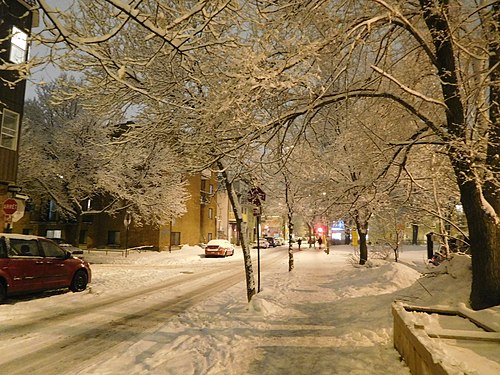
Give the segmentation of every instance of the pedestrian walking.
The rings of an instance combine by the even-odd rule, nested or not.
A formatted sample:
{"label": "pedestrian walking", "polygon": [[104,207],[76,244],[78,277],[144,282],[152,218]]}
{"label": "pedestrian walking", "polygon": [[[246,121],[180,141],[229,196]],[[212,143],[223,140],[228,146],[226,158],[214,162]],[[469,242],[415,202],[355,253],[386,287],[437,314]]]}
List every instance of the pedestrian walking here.
{"label": "pedestrian walking", "polygon": [[319,237],[318,239],[319,249],[321,249],[323,241],[322,237]]}
{"label": "pedestrian walking", "polygon": [[300,251],[302,239],[300,238],[299,237],[297,241],[298,245],[298,248]]}

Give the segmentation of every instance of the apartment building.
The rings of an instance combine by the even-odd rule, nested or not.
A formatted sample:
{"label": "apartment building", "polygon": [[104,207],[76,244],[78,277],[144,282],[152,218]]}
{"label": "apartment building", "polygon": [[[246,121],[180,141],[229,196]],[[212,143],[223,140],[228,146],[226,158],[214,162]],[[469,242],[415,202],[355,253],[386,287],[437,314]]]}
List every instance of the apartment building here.
{"label": "apartment building", "polygon": [[38,13],[33,11],[34,1],[30,0],[5,0],[0,2],[0,148],[0,203],[3,209],[0,213],[0,224],[3,231],[10,231],[13,220],[17,220],[24,204],[24,197],[19,193],[21,188],[16,185],[18,162],[18,150],[26,87],[25,74],[25,63],[28,57],[29,37],[32,27],[38,26]]}
{"label": "apartment building", "polygon": [[[174,219],[167,224],[159,226],[147,225],[138,225],[125,213],[113,217],[106,213],[84,216],[82,222],[64,220],[59,215],[53,202],[49,201],[40,202],[34,202],[31,208],[20,221],[13,224],[14,233],[35,234],[53,238],[61,238],[66,239],[75,238],[78,231],[79,246],[83,248],[127,248],[145,246],[161,251],[177,249],[184,245],[195,245],[208,242],[211,238],[218,238],[217,227],[217,201],[216,197],[217,181],[215,174],[208,171],[200,173],[191,175],[187,179],[190,198],[186,204],[186,212],[183,216]],[[97,209],[106,202],[92,201],[92,209]]]}

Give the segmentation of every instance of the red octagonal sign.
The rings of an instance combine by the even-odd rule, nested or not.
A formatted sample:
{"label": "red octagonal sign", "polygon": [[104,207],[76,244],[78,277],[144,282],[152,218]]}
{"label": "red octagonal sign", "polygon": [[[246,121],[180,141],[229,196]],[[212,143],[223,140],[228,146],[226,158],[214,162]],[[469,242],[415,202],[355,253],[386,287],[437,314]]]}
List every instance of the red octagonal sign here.
{"label": "red octagonal sign", "polygon": [[5,200],[3,204],[3,209],[4,213],[9,215],[14,214],[17,210],[17,203],[15,199],[10,198],[6,200]]}

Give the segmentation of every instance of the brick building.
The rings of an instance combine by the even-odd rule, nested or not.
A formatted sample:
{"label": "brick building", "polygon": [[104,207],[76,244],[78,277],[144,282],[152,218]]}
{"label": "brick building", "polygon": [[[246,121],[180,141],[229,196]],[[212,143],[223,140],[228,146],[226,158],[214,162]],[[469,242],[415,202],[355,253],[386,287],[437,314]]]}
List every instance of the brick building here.
{"label": "brick building", "polygon": [[[0,203],[4,203],[7,199],[12,198],[17,200],[19,209],[24,206],[24,197],[19,194],[20,188],[16,186],[18,159],[18,149],[26,86],[25,76],[27,72],[25,63],[28,56],[28,42],[31,28],[38,25],[38,13],[32,10],[35,1],[29,0],[2,0],[0,4]],[[10,231],[12,215],[6,215],[3,209],[0,213],[0,223],[2,230]]]}

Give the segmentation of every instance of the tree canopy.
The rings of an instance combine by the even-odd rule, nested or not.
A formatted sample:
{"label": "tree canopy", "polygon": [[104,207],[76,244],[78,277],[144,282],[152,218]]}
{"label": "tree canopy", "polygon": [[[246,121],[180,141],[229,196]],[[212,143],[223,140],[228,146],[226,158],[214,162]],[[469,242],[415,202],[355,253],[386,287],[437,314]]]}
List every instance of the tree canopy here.
{"label": "tree canopy", "polygon": [[440,183],[455,186],[450,191],[458,192],[468,221],[473,263],[472,306],[480,308],[500,303],[500,268],[498,252],[500,240],[499,157],[500,127],[498,123],[500,5],[495,1],[470,2],[377,0],[349,1],[257,0],[180,1],[154,0],[125,2],[120,0],[76,1],[65,10],[53,9],[47,0],[38,0],[46,28],[33,38],[62,51],[61,66],[82,75],[82,85],[72,92],[90,101],[92,110],[103,118],[119,114],[139,125],[126,134],[130,142],[168,145],[187,158],[192,169],[218,165],[239,170],[253,160],[260,162],[286,139],[289,145],[310,144],[309,152],[319,160],[328,160],[320,174],[332,196],[350,205],[348,212],[359,219],[358,231],[366,230],[370,216],[382,201],[409,196],[424,185],[419,180],[423,163],[415,156],[425,152],[448,159],[448,172]]}

